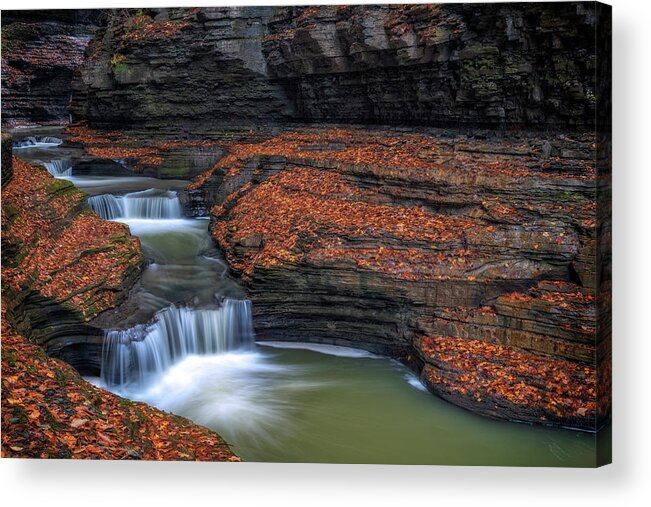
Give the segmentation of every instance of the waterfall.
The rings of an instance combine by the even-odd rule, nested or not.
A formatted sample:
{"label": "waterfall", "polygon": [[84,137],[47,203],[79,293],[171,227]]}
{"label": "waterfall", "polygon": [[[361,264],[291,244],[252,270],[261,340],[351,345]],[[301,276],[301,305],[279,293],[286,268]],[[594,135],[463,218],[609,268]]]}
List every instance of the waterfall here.
{"label": "waterfall", "polygon": [[123,196],[117,196],[106,194],[92,197],[88,199],[89,206],[104,219],[115,219],[119,218],[128,219],[161,219],[180,218],[184,217],[181,205],[176,192],[153,189],[130,193]]}
{"label": "waterfall", "polygon": [[13,141],[13,149],[38,148],[44,148],[57,146],[62,144],[62,140],[58,138],[54,137],[46,136],[31,136],[26,138],[18,139]]}
{"label": "waterfall", "polygon": [[55,177],[67,177],[72,175],[72,167],[69,166],[68,163],[61,160],[53,160],[48,162],[43,162],[43,165],[49,173]]}
{"label": "waterfall", "polygon": [[226,299],[219,309],[199,309],[171,306],[159,312],[151,325],[142,325],[126,330],[106,332],[102,353],[101,377],[107,388],[121,388],[129,386],[141,387],[151,378],[164,372],[175,363],[189,355],[199,355],[218,354],[234,350],[251,348],[254,344],[254,336],[250,301]]}
{"label": "waterfall", "polygon": [[102,195],[94,196],[88,198],[88,205],[101,217],[108,220],[113,220],[123,216],[123,212],[122,199],[110,194],[104,194]]}
{"label": "waterfall", "polygon": [[179,218],[183,217],[182,209],[176,192],[170,191],[163,191],[155,189],[151,189],[143,191],[126,194],[123,198],[123,208],[124,218],[155,218],[153,219]]}

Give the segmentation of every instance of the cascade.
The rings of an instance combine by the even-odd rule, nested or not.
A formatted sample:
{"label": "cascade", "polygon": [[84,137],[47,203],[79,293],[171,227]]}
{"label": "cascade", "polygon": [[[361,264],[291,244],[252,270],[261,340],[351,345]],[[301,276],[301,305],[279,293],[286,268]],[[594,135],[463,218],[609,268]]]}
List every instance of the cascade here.
{"label": "cascade", "polygon": [[58,138],[54,137],[46,136],[32,136],[16,140],[13,141],[13,149],[40,148],[44,148],[57,146],[62,144],[62,140]]}
{"label": "cascade", "polygon": [[151,378],[162,374],[174,364],[189,355],[207,355],[252,348],[254,344],[254,336],[250,301],[244,300],[225,299],[221,307],[214,309],[199,309],[184,307],[171,306],[159,312],[152,323],[148,325],[139,325],[126,330],[111,330],[106,332],[102,355],[101,377],[106,387],[119,389],[129,386],[141,387]]}
{"label": "cascade", "polygon": [[47,162],[44,162],[43,165],[50,174],[57,178],[64,177],[68,177],[72,175],[72,167],[65,161],[58,159]]}
{"label": "cascade", "polygon": [[105,219],[112,220],[121,217],[123,213],[123,208],[121,199],[111,194],[103,194],[98,196],[88,197],[88,205],[101,217]]}
{"label": "cascade", "polygon": [[184,217],[181,205],[176,192],[154,189],[134,192],[121,196],[106,194],[95,196],[88,199],[89,206],[104,219],[168,219]]}

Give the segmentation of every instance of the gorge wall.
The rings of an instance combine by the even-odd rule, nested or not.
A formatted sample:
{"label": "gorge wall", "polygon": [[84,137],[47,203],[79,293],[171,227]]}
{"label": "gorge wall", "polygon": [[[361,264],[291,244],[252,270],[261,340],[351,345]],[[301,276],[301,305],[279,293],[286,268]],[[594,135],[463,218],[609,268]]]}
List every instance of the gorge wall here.
{"label": "gorge wall", "polygon": [[83,61],[86,48],[96,28],[100,11],[87,10],[33,11],[2,11],[2,123],[7,124],[58,122],[70,121],[69,108],[72,97],[71,88],[74,72]]}
{"label": "gorge wall", "polygon": [[[198,195],[201,208],[207,199],[216,203],[211,211],[213,236],[250,292],[258,339],[314,341],[359,347],[400,358],[421,372],[422,381],[434,392],[455,403],[493,417],[594,429],[606,421],[609,413],[608,368],[610,357],[608,328],[597,324],[597,300],[606,306],[610,276],[606,249],[602,265],[596,266],[597,210],[592,135],[540,139],[532,135],[484,140],[379,130],[307,128],[228,147],[228,155],[190,184],[190,199]],[[596,366],[603,367],[605,384],[597,385]]]}
{"label": "gorge wall", "polygon": [[544,3],[517,4],[436,4],[416,5],[289,7],[274,12],[263,48],[271,77],[279,81],[294,96],[297,117],[301,119],[383,124],[398,123],[426,125],[504,125],[523,124],[544,126],[557,125],[590,125],[594,110],[596,54],[592,43],[597,16],[593,5],[565,3],[555,5],[553,11]]}
{"label": "gorge wall", "polygon": [[85,194],[66,181],[53,178],[45,169],[14,159],[12,180],[3,188],[2,219],[2,246],[3,292],[7,318],[17,333],[30,337],[51,355],[63,358],[83,372],[97,374],[104,330],[91,324],[93,319],[123,302],[138,277],[144,262],[138,239],[130,236],[128,227],[101,219],[87,207]]}
{"label": "gorge wall", "polygon": [[467,126],[531,125],[541,127],[588,127],[594,125],[596,95],[594,31],[599,18],[595,5],[588,3],[536,4],[470,4],[170,9],[152,9],[115,14],[90,45],[86,59],[76,79],[71,110],[75,118],[89,120],[92,124],[152,125],[193,128],[236,122],[252,124],[304,121]]}

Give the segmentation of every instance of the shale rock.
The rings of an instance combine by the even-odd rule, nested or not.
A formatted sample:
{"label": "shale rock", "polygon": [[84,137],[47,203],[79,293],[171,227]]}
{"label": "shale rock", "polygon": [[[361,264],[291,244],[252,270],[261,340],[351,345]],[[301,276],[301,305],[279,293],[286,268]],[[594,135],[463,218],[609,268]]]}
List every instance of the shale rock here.
{"label": "shale rock", "polygon": [[75,70],[82,62],[86,48],[94,33],[97,11],[21,11],[3,11],[2,24],[2,123],[60,122],[69,120],[68,107],[72,98],[71,85]]}
{"label": "shale rock", "polygon": [[[212,232],[234,272],[240,276],[251,296],[258,339],[314,341],[359,347],[397,357],[421,370],[424,382],[437,394],[472,410],[494,417],[596,430],[607,418],[609,399],[597,399],[596,369],[609,365],[609,343],[597,320],[597,287],[603,287],[604,275],[595,271],[594,241],[596,224],[595,160],[588,155],[592,136],[557,137],[552,143],[561,154],[568,144],[575,148],[564,157],[547,158],[540,148],[544,142],[534,134],[490,140],[417,134],[397,134],[391,131],[301,129],[254,143],[232,145],[224,158],[190,184],[190,192],[200,193],[204,184],[217,204],[212,209]],[[493,351],[503,361],[491,371],[491,380],[457,378],[464,368],[448,366],[470,348],[490,362]],[[521,398],[505,397],[509,383],[526,385]],[[518,362],[529,361],[540,371],[518,370]],[[447,346],[445,358],[437,356],[438,343]],[[545,386],[545,382],[561,382],[561,391]],[[557,371],[559,381],[540,372]]]}
{"label": "shale rock", "polygon": [[258,7],[181,9],[151,9],[144,13],[112,14],[109,23],[93,40],[75,83],[71,109],[74,117],[87,119],[96,125],[143,125],[186,132],[218,125],[274,123],[292,121],[471,126],[593,127],[597,100],[595,31],[601,18],[593,4],[568,3],[556,5],[522,4],[460,4]]}

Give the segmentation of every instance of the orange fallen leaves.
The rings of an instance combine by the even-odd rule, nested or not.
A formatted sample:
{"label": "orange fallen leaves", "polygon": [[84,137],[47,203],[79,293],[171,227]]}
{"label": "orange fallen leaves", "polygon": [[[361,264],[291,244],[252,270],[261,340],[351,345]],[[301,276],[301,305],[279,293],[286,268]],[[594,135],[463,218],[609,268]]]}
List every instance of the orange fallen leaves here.
{"label": "orange fallen leaves", "polygon": [[91,155],[99,158],[119,160],[120,159],[130,159],[128,158],[138,159],[138,162],[142,165],[149,165],[156,166],[161,164],[164,159],[159,155],[157,150],[149,148],[131,148],[109,147],[88,147],[86,151]]}
{"label": "orange fallen leaves", "polygon": [[512,347],[495,344],[484,341],[451,337],[434,336],[417,338],[415,345],[427,362],[423,375],[435,390],[443,388],[457,393],[478,403],[508,402],[515,405],[521,405],[538,412],[541,419],[577,417],[595,419],[597,407],[596,371],[594,367],[532,353]]}
{"label": "orange fallen leaves", "polygon": [[43,350],[15,331],[7,318],[7,304],[17,305],[16,295],[34,292],[51,298],[77,312],[86,320],[115,305],[119,296],[131,287],[127,280],[136,274],[143,261],[139,243],[124,225],[103,220],[89,210],[82,210],[84,195],[67,182],[56,180],[43,169],[13,159],[14,177],[3,189],[2,221],[3,237],[3,260],[8,262],[3,271],[2,326],[2,457],[105,459],[134,459],[240,461],[218,435],[185,419],[165,413],[141,403],[133,403],[90,385],[69,365],[46,356]]}
{"label": "orange fallen leaves", "polygon": [[[571,327],[575,333],[592,334],[596,331],[596,298],[593,290],[581,287],[565,281],[542,281],[536,286],[531,288],[526,292],[512,292],[501,295],[499,301],[536,308],[540,311],[554,312],[557,321],[567,327]],[[573,315],[577,316],[578,322],[571,320]],[[571,321],[565,322],[566,318]]]}
{"label": "orange fallen leaves", "polygon": [[47,357],[41,349],[13,331],[6,319],[5,302],[3,298],[2,320],[2,457],[27,458],[124,459],[167,460],[239,461],[219,435],[186,419],[155,409],[143,403],[132,402],[97,388],[82,379],[73,368],[61,361]]}
{"label": "orange fallen leaves", "polygon": [[[235,209],[224,211],[229,201],[213,209],[213,213],[219,218],[212,231],[214,237],[226,252],[232,264],[249,276],[256,265],[270,267],[279,263],[303,261],[308,250],[317,249],[313,256],[325,259],[337,253],[336,245],[324,243],[322,238],[354,237],[386,238],[427,243],[451,241],[460,238],[466,230],[474,225],[473,221],[462,218],[438,215],[417,207],[404,207],[375,204],[363,200],[364,192],[346,183],[339,174],[305,168],[295,168],[275,175],[238,199]],[[401,257],[404,264],[420,259],[397,250],[380,248],[372,252],[361,248],[346,251],[360,266],[385,265],[398,265]],[[259,233],[265,238],[262,248],[245,253],[241,262],[237,259],[232,250],[239,242]],[[461,255],[452,255],[456,259],[462,259]],[[405,277],[412,276],[405,270]]]}
{"label": "orange fallen leaves", "polygon": [[[29,89],[30,81],[45,72],[57,69],[71,72],[82,63],[85,50],[91,36],[80,36],[68,32],[63,28],[58,28],[59,33],[41,33],[40,23],[29,23],[17,22],[10,24],[4,25],[2,29],[2,79],[3,93],[8,89],[24,87]],[[38,79],[43,79],[42,74]]]}
{"label": "orange fallen leaves", "polygon": [[187,139],[166,140],[153,142],[149,140],[145,141],[119,131],[102,131],[89,128],[84,122],[68,125],[63,131],[67,136],[67,143],[78,143],[83,145],[87,153],[98,158],[118,160],[128,160],[133,163],[134,169],[141,169],[147,166],[155,167],[162,164],[169,152],[181,148],[209,148],[222,144],[212,140]]}
{"label": "orange fallen leaves", "polygon": [[134,17],[121,25],[124,31],[119,38],[130,41],[144,41],[170,39],[176,37],[186,28],[190,27],[192,23],[185,21],[172,21],[156,22],[149,16],[142,14]]}
{"label": "orange fallen leaves", "polygon": [[3,270],[4,282],[16,291],[32,290],[77,310],[85,320],[89,320],[101,312],[114,306],[124,294],[126,281],[134,277],[143,263],[139,240],[131,236],[127,227],[122,224],[103,220],[90,210],[80,210],[85,196],[70,184],[55,179],[45,170],[14,158],[14,178],[3,190],[2,222],[4,240],[18,250],[15,261]]}
{"label": "orange fallen leaves", "polygon": [[350,129],[311,129],[307,128],[280,134],[259,142],[235,143],[228,146],[228,153],[212,168],[199,175],[188,188],[197,189],[210,178],[214,172],[220,170],[230,177],[237,175],[246,161],[255,156],[284,156],[290,161],[329,160],[352,165],[379,166],[387,169],[385,176],[398,176],[405,172],[420,172],[425,174],[443,171],[447,174],[491,177],[557,179],[593,179],[595,172],[595,161],[576,161],[555,159],[551,162],[534,157],[527,158],[504,155],[452,152],[448,143],[436,137],[422,134],[411,134],[397,135],[391,132],[373,132]]}

